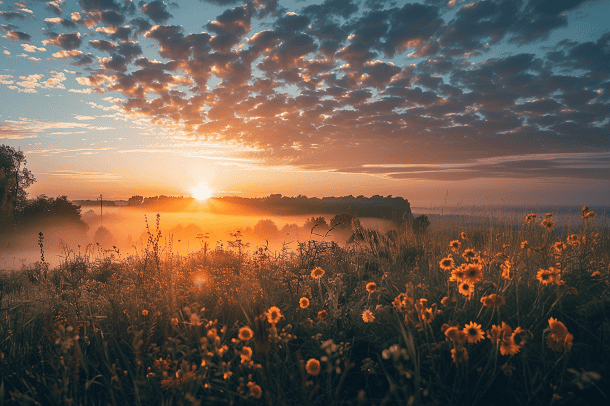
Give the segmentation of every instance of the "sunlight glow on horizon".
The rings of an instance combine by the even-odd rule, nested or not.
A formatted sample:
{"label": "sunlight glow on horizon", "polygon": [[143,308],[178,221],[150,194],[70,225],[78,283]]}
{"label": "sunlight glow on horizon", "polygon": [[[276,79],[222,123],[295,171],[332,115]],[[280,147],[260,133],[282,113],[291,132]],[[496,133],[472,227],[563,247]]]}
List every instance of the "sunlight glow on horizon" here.
{"label": "sunlight glow on horizon", "polygon": [[209,199],[213,195],[214,191],[210,188],[206,182],[200,182],[196,187],[191,190],[192,197],[200,201]]}

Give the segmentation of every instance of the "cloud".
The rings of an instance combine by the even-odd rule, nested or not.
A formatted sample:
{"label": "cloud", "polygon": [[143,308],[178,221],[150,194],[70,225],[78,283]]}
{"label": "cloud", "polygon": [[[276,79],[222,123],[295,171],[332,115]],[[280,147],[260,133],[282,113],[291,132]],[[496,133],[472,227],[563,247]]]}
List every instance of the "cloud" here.
{"label": "cloud", "polygon": [[48,39],[41,41],[45,45],[50,44],[61,48],[65,50],[73,50],[79,48],[82,42],[80,32],[73,32],[66,34],[60,34],[50,33]]}
{"label": "cloud", "polygon": [[18,31],[9,31],[6,33],[6,37],[10,39],[12,41],[19,41],[30,42],[32,37],[28,34]]}
{"label": "cloud", "polygon": [[123,180],[123,176],[114,173],[96,172],[78,171],[64,170],[58,171],[52,171],[44,173],[47,175],[64,179],[83,181],[90,182],[118,182]]}
{"label": "cloud", "polygon": [[156,0],[142,6],[140,10],[147,16],[157,24],[161,24],[166,22],[166,21],[173,16],[167,11],[167,7],[164,1]]}
{"label": "cloud", "polygon": [[23,48],[24,52],[35,53],[36,53],[36,51],[42,52],[46,52],[47,51],[46,48],[41,47],[37,47],[33,45],[27,44],[20,44]]}
{"label": "cloud", "polygon": [[6,120],[0,124],[0,138],[16,139],[29,138],[36,138],[44,131],[52,129],[63,129],[86,128],[94,129],[96,128],[87,123],[73,122],[55,122],[34,120],[34,119],[21,118],[18,120]]}
{"label": "cloud", "polygon": [[58,16],[62,14],[62,10],[61,7],[64,3],[64,0],[53,0],[55,1],[50,1],[46,3],[47,9]]}
{"label": "cloud", "polygon": [[[48,25],[75,24],[69,33],[49,33],[44,43],[60,48],[52,56],[83,68],[76,80],[82,88],[67,90],[72,93],[99,93],[111,106],[84,101],[139,126],[156,125],[171,137],[239,145],[231,158],[300,169],[360,173],[391,178],[455,179],[525,177],[529,171],[540,176],[602,178],[607,158],[585,155],[596,162],[589,167],[580,155],[561,157],[557,154],[585,154],[610,150],[610,64],[610,33],[581,40],[546,41],[549,34],[571,22],[570,16],[587,1],[515,0],[446,1],[428,0],[421,2],[323,0],[315,4],[300,2],[289,11],[274,0],[236,1],[209,1],[223,9],[191,33],[171,17],[172,6],[160,1],[79,0],[80,10],[72,12],[67,24],[51,5]],[[59,75],[42,77],[2,78],[12,90],[30,92],[67,83]],[[7,38],[17,39],[18,26],[2,25]],[[26,58],[43,49],[23,43]],[[86,116],[74,117],[77,124],[87,124]],[[85,38],[89,53],[79,50]],[[539,151],[546,155],[521,159]],[[61,10],[64,2],[52,2]],[[17,14],[29,15],[22,7]]]}
{"label": "cloud", "polygon": [[48,23],[50,25],[60,24],[65,27],[68,28],[75,28],[76,24],[72,21],[68,20],[58,17],[54,17],[52,18],[45,18],[44,21]]}

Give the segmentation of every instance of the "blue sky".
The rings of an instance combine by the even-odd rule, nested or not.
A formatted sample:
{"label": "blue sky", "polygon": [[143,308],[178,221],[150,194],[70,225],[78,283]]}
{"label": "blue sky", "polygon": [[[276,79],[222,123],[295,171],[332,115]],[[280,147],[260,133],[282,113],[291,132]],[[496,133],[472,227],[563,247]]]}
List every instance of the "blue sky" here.
{"label": "blue sky", "polygon": [[381,0],[275,1],[183,1],[179,2],[104,0],[56,1],[1,1],[0,6],[0,142],[26,151],[28,166],[38,177],[29,194],[67,195],[71,198],[91,198],[103,193],[111,198],[160,194],[187,195],[199,182],[206,182],[218,194],[257,196],[279,193],[287,195],[400,195],[419,205],[440,204],[448,198],[453,203],[605,203],[610,197],[610,2],[590,0],[385,1]]}

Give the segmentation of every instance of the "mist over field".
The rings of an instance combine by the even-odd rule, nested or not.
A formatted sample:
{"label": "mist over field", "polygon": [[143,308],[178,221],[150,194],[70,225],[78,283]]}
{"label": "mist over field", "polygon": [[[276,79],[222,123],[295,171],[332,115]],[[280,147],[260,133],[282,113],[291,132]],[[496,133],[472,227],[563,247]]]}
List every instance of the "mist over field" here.
{"label": "mist over field", "polygon": [[[45,259],[52,266],[57,265],[71,251],[78,253],[118,250],[121,257],[133,255],[146,248],[150,236],[155,236],[161,231],[160,244],[167,250],[172,250],[174,254],[186,255],[204,249],[213,250],[219,247],[228,248],[228,242],[236,240],[232,234],[240,231],[244,243],[250,244],[248,249],[252,251],[262,245],[273,251],[281,250],[284,244],[288,250],[295,250],[299,243],[310,239],[332,241],[344,245],[351,235],[351,224],[342,224],[332,230],[329,223],[335,215],[322,213],[313,215],[283,216],[247,214],[215,214],[204,212],[160,212],[121,207],[104,207],[101,217],[99,207],[85,206],[81,208],[83,221],[90,227],[85,231],[56,222],[43,227],[24,230],[4,240],[0,250],[0,269],[13,270],[40,260],[39,232],[43,231],[43,244]],[[366,228],[385,232],[393,228],[390,221],[372,218],[361,218],[361,224]],[[327,223],[318,225],[312,230],[312,220],[323,216]],[[157,214],[159,218],[159,228],[157,231]]]}

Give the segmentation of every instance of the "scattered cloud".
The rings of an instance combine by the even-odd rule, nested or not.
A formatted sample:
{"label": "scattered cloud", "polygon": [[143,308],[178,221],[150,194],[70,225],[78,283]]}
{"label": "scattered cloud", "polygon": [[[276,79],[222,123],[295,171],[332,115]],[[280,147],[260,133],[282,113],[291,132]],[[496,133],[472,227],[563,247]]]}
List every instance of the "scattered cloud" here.
{"label": "scattered cloud", "polygon": [[[301,169],[370,174],[389,178],[470,179],[481,176],[497,178],[533,175],[606,179],[607,157],[590,154],[610,151],[610,32],[583,40],[546,41],[553,33],[569,24],[571,13],[581,10],[591,1],[512,0],[395,2],[390,0],[298,2],[290,11],[275,1],[207,1],[223,9],[195,32],[189,32],[173,18],[179,11],[162,1],[78,0],[79,9],[64,20],[64,1],[48,1],[44,45],[58,48],[51,57],[67,60],[84,74],[74,78],[84,89],[68,89],[68,93],[100,94],[84,103],[122,116],[152,123],[177,140],[217,142],[240,146],[232,158]],[[43,88],[64,88],[65,77],[56,72],[50,75],[1,76],[1,83],[16,91],[34,93]],[[13,24],[1,25],[5,38],[20,42],[27,58],[48,49],[32,45],[32,37]],[[23,5],[2,13],[0,17],[16,24],[31,18],[32,13]],[[3,133],[21,137],[43,131],[22,128],[17,122],[4,122]],[[94,117],[76,115],[77,124],[85,124]],[[101,98],[113,106],[96,103]],[[585,159],[596,160],[587,167]]]}

